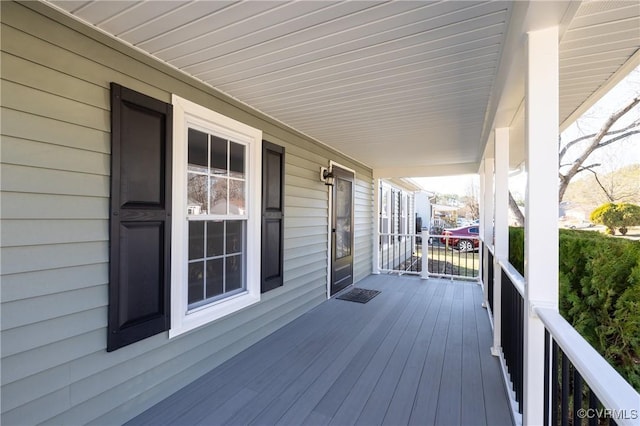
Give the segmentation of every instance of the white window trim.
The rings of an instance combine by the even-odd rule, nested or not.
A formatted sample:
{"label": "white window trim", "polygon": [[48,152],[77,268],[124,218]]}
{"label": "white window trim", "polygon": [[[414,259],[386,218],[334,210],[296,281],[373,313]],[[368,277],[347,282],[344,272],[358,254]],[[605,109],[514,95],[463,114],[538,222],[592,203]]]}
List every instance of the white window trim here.
{"label": "white window trim", "polygon": [[[171,326],[168,337],[172,338],[238,311],[260,301],[260,261],[261,239],[260,225],[261,205],[261,159],[262,131],[222,115],[178,96],[173,94],[172,99],[174,119],[173,124],[172,216],[171,301]],[[189,124],[247,145],[246,180],[246,202],[247,218],[245,251],[246,265],[246,291],[195,309],[188,311],[187,277],[188,267],[188,233],[186,180],[187,176],[187,133]]]}
{"label": "white window trim", "polygon": [[386,222],[386,232],[384,232],[384,227],[381,222],[380,226],[379,232],[385,234],[385,238],[383,240],[383,246],[388,246],[388,236],[391,232],[392,222],[391,218],[392,198],[392,187],[385,182],[381,181],[380,186],[382,194],[381,196],[383,200],[381,209],[381,213],[380,217],[382,222]]}

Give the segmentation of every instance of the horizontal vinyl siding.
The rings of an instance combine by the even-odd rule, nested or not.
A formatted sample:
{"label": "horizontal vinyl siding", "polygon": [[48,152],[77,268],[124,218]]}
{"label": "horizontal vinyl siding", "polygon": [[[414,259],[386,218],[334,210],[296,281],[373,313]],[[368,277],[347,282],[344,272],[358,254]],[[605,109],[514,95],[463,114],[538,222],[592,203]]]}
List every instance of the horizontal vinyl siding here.
{"label": "horizontal vinyl siding", "polygon": [[[334,160],[356,170],[355,227],[355,280],[371,273],[371,171],[234,101],[89,29],[74,30],[81,25],[62,17],[65,26],[32,10],[47,6],[1,2],[2,78],[2,205],[2,301],[2,424],[49,424],[122,423],[325,300],[327,280],[328,210],[328,188],[319,180],[319,169]],[[109,83],[113,81],[167,102],[173,93],[264,131],[264,138],[285,148],[284,286],[262,295],[261,303],[170,341],[165,332],[108,354],[105,349],[108,300],[108,244],[110,149]],[[57,17],[58,13],[47,9],[46,16]]]}
{"label": "horizontal vinyl siding", "polygon": [[[46,161],[53,161],[57,167],[75,162],[73,155],[82,155],[87,153],[110,154],[110,134],[107,132],[91,129],[52,119],[35,115],[25,112],[4,108],[1,110],[3,119],[2,124],[2,131],[4,136],[15,136],[19,139],[21,146],[25,141],[38,148],[29,152],[28,161],[33,162],[40,158]],[[54,153],[56,149],[65,154],[66,158],[56,158],[45,154],[49,152]],[[11,155],[20,158],[20,151],[7,150]],[[106,174],[109,174],[109,158],[107,154]],[[83,167],[80,165],[70,166],[71,168]],[[97,172],[100,168],[97,167],[91,171]],[[23,145],[21,149],[25,149],[30,145]],[[3,157],[8,154],[3,153]]]}
{"label": "horizontal vinyl siding", "polygon": [[102,262],[94,264],[70,267],[64,267],[32,272],[7,275],[2,276],[2,302],[5,303],[58,294],[100,285],[106,285],[108,281],[108,263]]}
{"label": "horizontal vinyl siding", "polygon": [[[285,283],[296,286],[304,286],[314,282],[326,289],[327,256],[328,202],[328,189],[319,179],[319,168],[328,162],[325,156],[310,154],[299,148],[277,141],[285,146],[285,197],[284,220],[285,225],[284,242],[284,277]],[[322,294],[325,299],[327,294]]]}
{"label": "horizontal vinyl siding", "polygon": [[354,280],[358,281],[371,273],[373,255],[372,251],[373,227],[373,182],[370,175],[356,175],[356,181],[354,205],[355,237],[354,272]]}

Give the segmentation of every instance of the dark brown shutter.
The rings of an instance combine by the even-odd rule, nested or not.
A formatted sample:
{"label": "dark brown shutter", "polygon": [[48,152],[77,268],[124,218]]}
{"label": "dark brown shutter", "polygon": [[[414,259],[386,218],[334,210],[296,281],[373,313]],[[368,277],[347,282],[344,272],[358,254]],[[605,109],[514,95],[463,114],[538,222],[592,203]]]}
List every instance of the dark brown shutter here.
{"label": "dark brown shutter", "polygon": [[170,325],[170,245],[172,106],[163,102],[112,83],[111,88],[112,161],[111,172],[109,309],[107,351],[111,351],[167,330]]}
{"label": "dark brown shutter", "polygon": [[284,199],[284,148],[263,140],[262,160],[263,164],[262,179],[262,245],[261,292],[265,292],[283,285],[283,247],[284,217],[283,213]]}

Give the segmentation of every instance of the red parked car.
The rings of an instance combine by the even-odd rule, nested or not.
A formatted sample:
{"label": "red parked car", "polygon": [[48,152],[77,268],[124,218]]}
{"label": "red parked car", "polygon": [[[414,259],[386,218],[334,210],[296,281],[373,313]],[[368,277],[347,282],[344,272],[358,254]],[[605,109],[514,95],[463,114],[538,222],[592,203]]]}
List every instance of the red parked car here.
{"label": "red parked car", "polygon": [[445,237],[441,237],[440,240],[441,244],[446,244],[448,239],[448,245],[462,251],[473,251],[479,247],[479,225],[471,225],[473,226],[468,226],[451,229],[447,229],[442,232]]}

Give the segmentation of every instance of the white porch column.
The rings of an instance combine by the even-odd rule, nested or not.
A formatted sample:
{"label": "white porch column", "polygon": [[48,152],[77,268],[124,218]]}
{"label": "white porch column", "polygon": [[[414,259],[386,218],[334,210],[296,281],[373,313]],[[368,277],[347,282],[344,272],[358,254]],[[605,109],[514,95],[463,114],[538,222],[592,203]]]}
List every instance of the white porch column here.
{"label": "white porch column", "polygon": [[495,194],[494,199],[495,203],[494,212],[495,219],[494,228],[494,265],[493,314],[494,334],[492,351],[492,355],[499,356],[501,352],[501,284],[501,272],[499,260],[503,260],[508,258],[508,246],[509,242],[508,227],[508,183],[509,161],[509,128],[498,128],[494,130],[495,136],[495,170],[494,174],[495,178]]}
{"label": "white porch column", "polygon": [[523,425],[543,425],[544,391],[544,327],[541,321],[533,312],[532,306],[542,306],[558,310],[558,168],[559,90],[558,27],[553,27],[528,33],[527,42],[527,65],[526,70],[525,117],[526,168],[528,173],[525,224],[525,273],[524,368]]}
{"label": "white porch column", "polygon": [[[484,170],[485,164],[485,160],[483,156],[478,170],[479,180],[479,194],[478,198],[479,214],[479,237],[484,238],[484,229],[486,225],[484,219],[484,212],[485,208],[484,204],[485,182],[485,174]],[[487,301],[487,294],[488,292],[486,282],[487,270],[486,272],[485,260],[486,256],[485,249],[486,244],[482,244],[481,248],[479,251],[480,272],[479,279],[483,286],[483,298],[482,307],[486,308],[488,306]]]}
{"label": "white porch column", "polygon": [[489,250],[488,245],[493,245],[494,207],[494,159],[485,157],[484,162],[483,185],[483,203],[484,208],[481,214],[481,221],[483,224],[481,235],[485,243],[483,253],[483,273],[484,295],[484,303],[485,307],[489,307],[488,296],[488,287],[494,283],[489,281],[488,272],[488,254]]}
{"label": "white porch column", "polygon": [[380,207],[380,179],[375,178],[373,179],[374,193],[374,206],[373,210],[374,214],[373,223],[373,231],[372,252],[373,256],[372,265],[372,274],[380,274],[379,268],[380,262],[379,263],[380,251],[380,214],[381,216]]}

